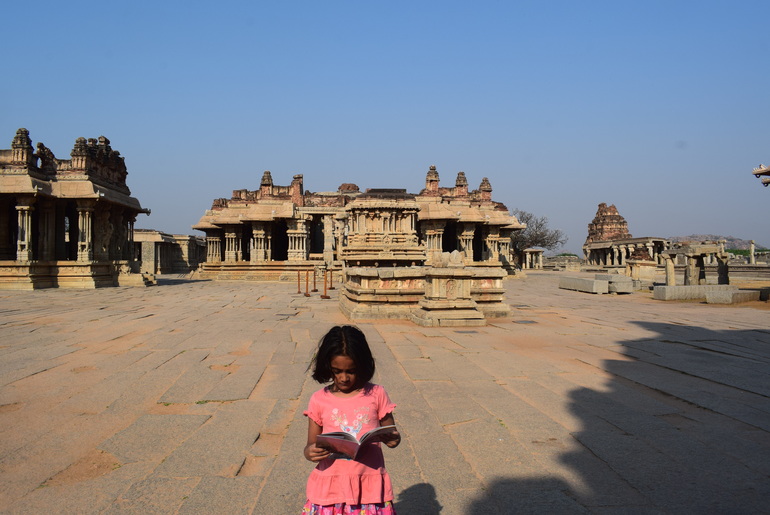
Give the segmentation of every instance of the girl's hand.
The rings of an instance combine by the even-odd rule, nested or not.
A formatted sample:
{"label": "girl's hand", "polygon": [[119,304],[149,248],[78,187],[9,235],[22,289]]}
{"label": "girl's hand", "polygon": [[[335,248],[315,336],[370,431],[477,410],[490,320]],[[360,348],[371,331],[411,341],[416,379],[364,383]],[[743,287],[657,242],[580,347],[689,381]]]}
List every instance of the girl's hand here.
{"label": "girl's hand", "polygon": [[305,446],[304,455],[306,459],[312,462],[318,462],[323,460],[328,457],[329,457],[330,453],[327,449],[318,446],[314,443],[311,443]]}
{"label": "girl's hand", "polygon": [[[401,438],[400,434],[396,429],[392,432],[381,436],[380,440],[387,446],[390,448],[394,448],[398,446],[401,442]],[[380,420],[380,425],[383,426],[395,425],[395,421],[392,413],[389,413]]]}
{"label": "girl's hand", "polygon": [[396,429],[392,432],[381,436],[380,439],[383,443],[390,448],[394,448],[398,446],[401,442],[401,438],[400,434]]}

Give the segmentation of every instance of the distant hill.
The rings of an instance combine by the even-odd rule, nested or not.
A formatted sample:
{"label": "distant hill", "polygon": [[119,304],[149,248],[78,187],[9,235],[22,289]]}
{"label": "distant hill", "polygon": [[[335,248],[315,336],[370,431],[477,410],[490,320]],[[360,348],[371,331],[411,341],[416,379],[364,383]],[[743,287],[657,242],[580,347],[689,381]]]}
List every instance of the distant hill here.
{"label": "distant hill", "polygon": [[[666,238],[672,242],[688,242],[715,241],[724,240],[726,241],[725,246],[726,249],[739,249],[748,250],[750,247],[750,241],[729,236],[725,236],[706,234],[707,235],[701,234],[700,235],[678,236],[673,236]],[[755,245],[756,249],[764,249],[768,247],[755,240]]]}

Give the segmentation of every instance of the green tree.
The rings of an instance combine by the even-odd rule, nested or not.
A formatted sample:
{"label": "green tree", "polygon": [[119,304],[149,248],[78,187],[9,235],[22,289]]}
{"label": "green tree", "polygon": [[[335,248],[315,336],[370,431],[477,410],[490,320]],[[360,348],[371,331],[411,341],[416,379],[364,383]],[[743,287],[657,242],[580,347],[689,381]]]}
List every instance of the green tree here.
{"label": "green tree", "polygon": [[540,247],[549,250],[554,250],[564,245],[567,241],[567,237],[560,229],[550,229],[548,225],[548,220],[546,216],[538,217],[531,213],[514,208],[513,213],[519,221],[528,225],[524,230],[514,232],[511,238],[513,247],[519,253],[527,248],[536,247]]}

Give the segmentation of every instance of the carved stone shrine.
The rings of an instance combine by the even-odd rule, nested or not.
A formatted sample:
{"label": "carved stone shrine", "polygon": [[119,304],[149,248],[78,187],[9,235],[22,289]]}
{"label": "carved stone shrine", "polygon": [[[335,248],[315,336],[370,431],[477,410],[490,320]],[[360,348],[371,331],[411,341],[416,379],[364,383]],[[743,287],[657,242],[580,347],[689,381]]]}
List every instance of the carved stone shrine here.
{"label": "carved stone shrine", "polygon": [[661,238],[649,237],[633,238],[629,232],[627,222],[619,213],[614,204],[609,206],[605,203],[599,203],[595,218],[588,226],[588,235],[583,247],[583,251],[586,262],[590,265],[606,267],[617,267],[626,266],[626,262],[633,255],[638,260],[646,253],[646,260],[661,263],[660,253],[671,245],[668,241]]}
{"label": "carved stone shrine", "polygon": [[465,174],[459,171],[453,188],[440,188],[438,171],[432,165],[426,175],[425,188],[417,195],[402,189],[371,189],[361,192],[356,184],[344,183],[334,192],[304,192],[303,175],[295,175],[290,186],[275,186],[270,171],[264,173],[259,190],[235,190],[231,199],[217,199],[194,228],[205,232],[208,246],[207,262],[202,265],[202,277],[215,279],[292,280],[298,273],[321,265],[326,269],[341,269],[343,286],[340,296],[340,309],[351,319],[382,318],[409,318],[426,296],[426,284],[438,277],[437,272],[428,272],[442,254],[456,252],[455,259],[465,271],[458,274],[467,280],[468,292],[480,316],[504,316],[510,309],[503,301],[502,279],[514,270],[510,242],[512,232],[525,228],[502,204],[491,199],[492,187],[485,177],[477,190],[469,191]]}
{"label": "carved stone shrine", "polygon": [[89,288],[144,283],[139,273],[139,263],[133,247],[133,227],[138,213],[149,214],[131,194],[126,182],[127,170],[124,160],[105,137],[94,139],[77,138],[70,154],[71,159],[59,159],[41,142],[35,152],[27,129],[17,130],[10,149],[0,150],[0,288],[15,289],[33,289],[54,287]]}

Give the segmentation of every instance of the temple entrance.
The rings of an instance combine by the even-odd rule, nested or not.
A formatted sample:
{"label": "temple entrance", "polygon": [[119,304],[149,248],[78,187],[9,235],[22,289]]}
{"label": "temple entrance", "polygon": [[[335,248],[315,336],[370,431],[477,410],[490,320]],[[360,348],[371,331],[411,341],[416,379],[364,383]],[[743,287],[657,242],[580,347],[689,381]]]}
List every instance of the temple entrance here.
{"label": "temple entrance", "polygon": [[288,261],[288,246],[289,248],[288,227],[286,221],[283,219],[278,219],[272,224],[271,233],[272,238],[271,245],[272,254],[271,258],[272,261]]}
{"label": "temple entrance", "polygon": [[61,246],[57,245],[57,251],[64,253],[56,258],[62,260],[69,260],[73,261],[77,260],[78,224],[78,215],[74,203],[68,202],[64,210],[62,242]]}
{"label": "temple entrance", "polygon": [[476,262],[484,261],[484,252],[485,248],[484,235],[484,226],[478,223],[475,228],[472,247],[473,249],[473,261]]}
{"label": "temple entrance", "polygon": [[324,229],[323,218],[321,215],[313,215],[309,225],[309,254],[322,254],[324,250],[324,236],[323,227]]}
{"label": "temple entrance", "polygon": [[458,226],[457,222],[453,221],[448,221],[445,226],[443,234],[442,243],[442,252],[452,252],[459,249],[458,232]]}
{"label": "temple entrance", "polygon": [[12,197],[5,210],[3,221],[3,232],[4,236],[0,250],[0,259],[7,260],[16,260],[16,243],[18,235],[17,213],[15,208],[16,200]]}
{"label": "temple entrance", "polygon": [[[240,246],[242,254],[241,261],[250,261],[251,249],[251,233],[248,231],[242,231],[240,239]],[[181,256],[180,256],[175,259],[181,259]]]}

